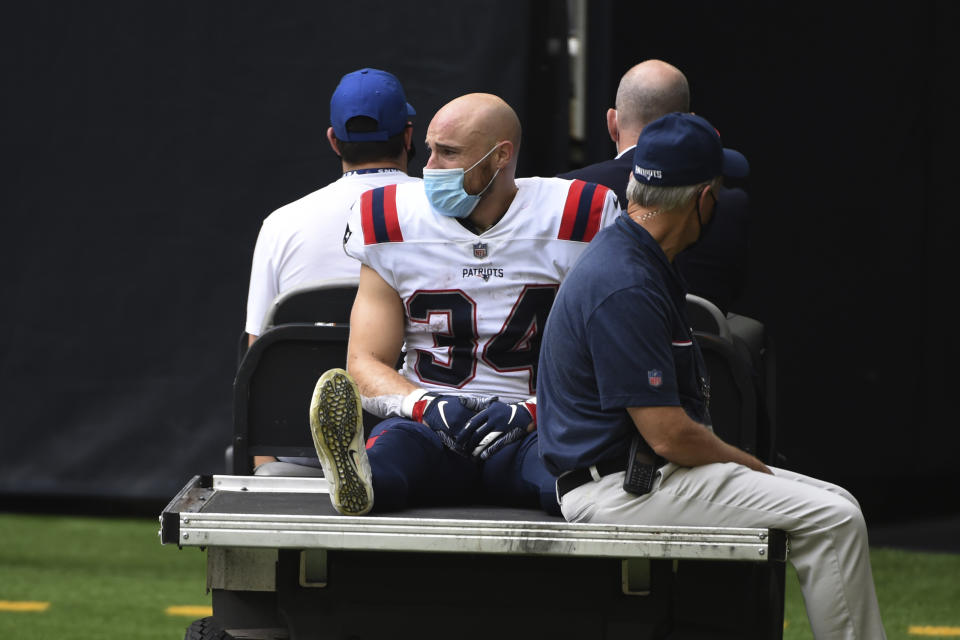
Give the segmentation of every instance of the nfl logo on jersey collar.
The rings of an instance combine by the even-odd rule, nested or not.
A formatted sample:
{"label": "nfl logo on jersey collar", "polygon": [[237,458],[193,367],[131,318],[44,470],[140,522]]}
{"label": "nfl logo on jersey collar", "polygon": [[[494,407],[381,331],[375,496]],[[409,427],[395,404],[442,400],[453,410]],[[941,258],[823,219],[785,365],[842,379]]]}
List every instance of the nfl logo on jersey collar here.
{"label": "nfl logo on jersey collar", "polygon": [[475,258],[482,259],[486,258],[488,255],[488,247],[487,243],[477,242],[479,243],[473,244],[473,254]]}

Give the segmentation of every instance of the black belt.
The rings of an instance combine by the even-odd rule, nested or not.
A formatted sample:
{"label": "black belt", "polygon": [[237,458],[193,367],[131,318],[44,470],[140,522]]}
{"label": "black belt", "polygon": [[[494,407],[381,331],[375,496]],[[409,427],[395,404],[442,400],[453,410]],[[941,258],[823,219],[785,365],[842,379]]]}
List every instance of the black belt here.
{"label": "black belt", "polygon": [[[559,477],[556,482],[558,496],[561,497],[570,491],[586,483],[595,480],[589,467],[574,470]],[[594,465],[597,474],[601,477],[615,473],[625,471],[627,466],[627,461],[625,457],[619,457],[621,458],[604,461]]]}

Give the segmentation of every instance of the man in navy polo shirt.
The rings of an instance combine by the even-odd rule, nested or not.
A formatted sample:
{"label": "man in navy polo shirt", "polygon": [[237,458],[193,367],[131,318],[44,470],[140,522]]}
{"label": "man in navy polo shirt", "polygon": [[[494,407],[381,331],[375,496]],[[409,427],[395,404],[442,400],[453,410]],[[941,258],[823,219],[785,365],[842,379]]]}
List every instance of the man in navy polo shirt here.
{"label": "man in navy polo shirt", "polygon": [[[639,136],[627,191],[628,208],[615,224],[596,237],[561,286],[545,328],[539,363],[539,447],[548,469],[557,477],[557,492],[563,514],[568,521],[689,526],[767,527],[785,530],[792,541],[790,559],[796,568],[815,638],[885,638],[874,589],[864,520],[857,501],[841,487],[782,469],[769,468],[753,456],[721,440],[710,429],[708,373],[684,313],[686,287],[674,264],[675,255],[698,241],[712,220],[721,176],[742,177],[748,172],[746,160],[737,152],[723,148],[717,131],[702,117],[673,112],[647,125]],[[635,474],[626,472],[631,443],[637,448]]]}

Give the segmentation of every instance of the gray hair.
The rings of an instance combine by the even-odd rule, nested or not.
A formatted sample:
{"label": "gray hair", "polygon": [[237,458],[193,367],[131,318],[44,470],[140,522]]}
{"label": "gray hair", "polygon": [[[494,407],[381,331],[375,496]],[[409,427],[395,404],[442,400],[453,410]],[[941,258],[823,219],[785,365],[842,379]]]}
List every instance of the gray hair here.
{"label": "gray hair", "polygon": [[686,204],[696,197],[699,191],[706,186],[711,186],[715,192],[722,185],[722,178],[718,176],[711,180],[700,184],[681,186],[659,186],[640,182],[630,173],[626,194],[628,202],[647,208],[656,208],[666,211],[678,208]]}

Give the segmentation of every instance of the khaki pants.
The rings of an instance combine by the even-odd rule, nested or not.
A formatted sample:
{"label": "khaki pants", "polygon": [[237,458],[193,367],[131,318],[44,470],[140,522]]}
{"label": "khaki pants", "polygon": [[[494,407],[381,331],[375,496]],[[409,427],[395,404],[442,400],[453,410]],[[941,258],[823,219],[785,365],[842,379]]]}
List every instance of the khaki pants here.
{"label": "khaki pants", "polygon": [[818,640],[838,639],[881,640],[886,638],[879,612],[870,564],[866,527],[860,507],[854,497],[841,487],[785,470],[772,468],[773,475],[756,472],[736,463],[720,463],[688,468],[669,463],[662,468],[651,492],[641,497],[622,491],[623,472],[611,474],[572,490],[561,498],[561,510],[567,521],[668,526],[753,527],[782,529],[788,533],[790,542],[790,561],[796,569],[814,637]]}

